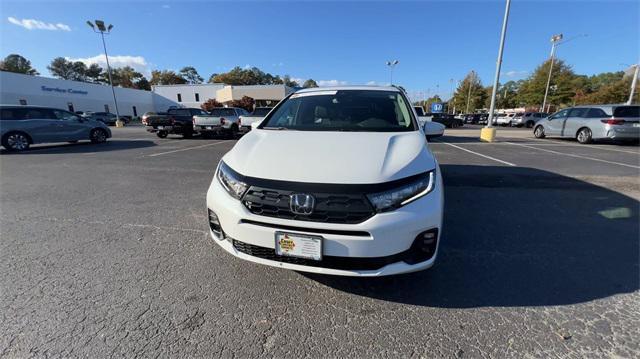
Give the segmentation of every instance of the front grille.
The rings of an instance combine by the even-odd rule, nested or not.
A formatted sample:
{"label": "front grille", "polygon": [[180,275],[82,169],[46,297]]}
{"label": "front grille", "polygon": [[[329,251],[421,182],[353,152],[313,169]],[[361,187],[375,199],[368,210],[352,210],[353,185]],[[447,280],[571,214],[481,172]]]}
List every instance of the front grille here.
{"label": "front grille", "polygon": [[349,257],[325,256],[319,261],[308,259],[276,255],[275,249],[258,246],[250,244],[233,239],[233,246],[238,251],[248,255],[268,260],[299,265],[332,269],[349,270],[377,270],[387,265],[401,261],[408,256],[408,251],[393,255],[384,257]]}
{"label": "front grille", "polygon": [[243,198],[243,203],[247,208],[251,212],[258,215],[294,220],[333,223],[353,224],[362,222],[374,215],[374,210],[364,194],[345,194],[311,193],[315,198],[315,207],[312,214],[308,215],[301,215],[293,213],[290,209],[290,195],[295,192],[290,191],[257,187],[254,186],[249,189]]}

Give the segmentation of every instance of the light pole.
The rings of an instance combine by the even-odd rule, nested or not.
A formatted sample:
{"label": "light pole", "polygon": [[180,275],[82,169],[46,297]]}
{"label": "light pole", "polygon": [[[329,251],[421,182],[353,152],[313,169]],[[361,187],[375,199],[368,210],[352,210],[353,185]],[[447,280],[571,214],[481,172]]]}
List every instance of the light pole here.
{"label": "light pole", "polygon": [[118,106],[114,88],[112,80],[112,76],[109,61],[104,37],[105,33],[108,35],[113,27],[111,24],[106,27],[104,21],[100,20],[95,20],[95,25],[91,21],[87,21],[87,24],[92,28],[95,33],[101,34],[101,37],[105,54],[106,61],[108,73],[109,82],[111,87],[113,98],[115,106],[116,116],[116,126],[121,128],[124,124],[120,118]]}
{"label": "light pole", "polygon": [[631,86],[630,95],[628,100],[626,104],[631,106],[635,92],[638,77],[640,66],[640,64],[635,64],[630,67],[629,70],[634,67],[635,67],[634,73]]}
{"label": "light pole", "polygon": [[545,94],[540,112],[544,112],[545,107],[548,94],[553,67],[555,51],[556,47],[563,37],[563,34],[556,34],[558,35],[553,35],[551,39],[552,45],[550,57],[550,65],[548,74],[548,78],[545,89]]}
{"label": "light pole", "polygon": [[393,71],[394,67],[400,62],[398,60],[394,60],[392,61],[388,61],[387,60],[386,65],[390,67],[390,85],[393,85]]}
{"label": "light pole", "polygon": [[450,83],[450,97],[448,102],[448,106],[447,113],[451,112],[451,104],[453,101],[453,87],[454,79],[451,78],[449,81]]}
{"label": "light pole", "polygon": [[505,41],[511,0],[506,0],[505,12],[504,15],[502,28],[501,32],[499,49],[493,86],[490,105],[489,114],[486,127],[481,130],[481,140],[489,142],[493,142],[495,138],[495,130],[493,127],[493,118],[495,107],[496,94],[500,76],[501,66],[503,54],[504,44]]}

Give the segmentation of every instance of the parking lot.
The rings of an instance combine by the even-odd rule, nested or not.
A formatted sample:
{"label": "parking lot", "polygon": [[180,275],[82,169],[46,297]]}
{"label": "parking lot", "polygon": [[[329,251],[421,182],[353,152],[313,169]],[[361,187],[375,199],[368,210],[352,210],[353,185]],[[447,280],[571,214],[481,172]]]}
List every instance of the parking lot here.
{"label": "parking lot", "polygon": [[39,145],[24,153],[0,153],[1,244],[0,293],[3,329],[0,338],[0,356],[171,357],[472,357],[639,357],[640,351],[639,237],[640,149],[637,145],[592,144],[580,145],[574,141],[533,138],[530,130],[499,128],[497,143],[480,143],[478,126],[450,130],[430,144],[442,168],[445,190],[445,221],[438,263],[428,271],[393,277],[360,279],[312,275],[257,265],[234,258],[213,243],[208,233],[205,194],[218,160],[236,141],[174,138],[159,139],[138,126],[112,129],[115,137],[106,144]]}

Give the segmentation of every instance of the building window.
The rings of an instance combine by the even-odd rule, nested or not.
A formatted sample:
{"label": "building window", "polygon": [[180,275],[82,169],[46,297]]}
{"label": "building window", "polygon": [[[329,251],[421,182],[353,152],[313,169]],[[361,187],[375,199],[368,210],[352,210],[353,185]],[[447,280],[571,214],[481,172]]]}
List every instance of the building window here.
{"label": "building window", "polygon": [[177,96],[177,100],[178,102],[182,102],[182,98],[180,93],[178,93]]}
{"label": "building window", "polygon": [[195,101],[198,102],[200,101],[199,93],[195,93]]}
{"label": "building window", "polygon": [[27,105],[27,103],[26,99],[20,99],[19,101],[20,105]]}
{"label": "building window", "polygon": [[137,110],[136,106],[133,106],[133,113],[134,117],[135,117],[139,116],[137,114]]}

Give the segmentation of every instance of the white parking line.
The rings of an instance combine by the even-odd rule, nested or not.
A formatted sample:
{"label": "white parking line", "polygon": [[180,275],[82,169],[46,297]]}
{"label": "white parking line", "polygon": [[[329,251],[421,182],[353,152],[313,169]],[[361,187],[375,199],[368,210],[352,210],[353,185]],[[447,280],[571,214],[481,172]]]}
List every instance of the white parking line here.
{"label": "white parking line", "polygon": [[464,151],[474,154],[478,156],[482,157],[510,166],[516,166],[515,164],[508,162],[489,156],[476,152],[472,151],[456,145],[446,142],[435,140],[433,142],[445,144]]}
{"label": "white parking line", "polygon": [[142,157],[152,157],[179,152],[195,149],[218,145],[223,143],[230,142],[230,140],[223,140],[225,141],[214,142],[216,143],[211,143],[203,145],[179,149],[170,151],[162,152],[144,156]]}
{"label": "white parking line", "polygon": [[552,153],[572,157],[595,161],[600,162],[616,165],[633,168],[640,169],[640,166],[629,165],[629,164],[611,161],[590,157],[573,154],[560,152],[552,150],[516,143],[510,142],[504,142],[512,145],[524,147],[533,149],[550,153]]}
{"label": "white parking line", "polygon": [[[539,145],[543,145],[552,146],[552,145],[559,146],[565,146],[585,148],[590,148],[610,151],[626,153],[633,154],[640,154],[639,152],[630,151],[619,149],[617,149],[595,145],[591,145],[587,146],[580,144],[567,143],[561,140],[547,139],[528,138],[525,140],[532,140],[538,142],[546,142]],[[507,143],[509,142],[504,142]],[[530,144],[533,145],[535,144]]]}

